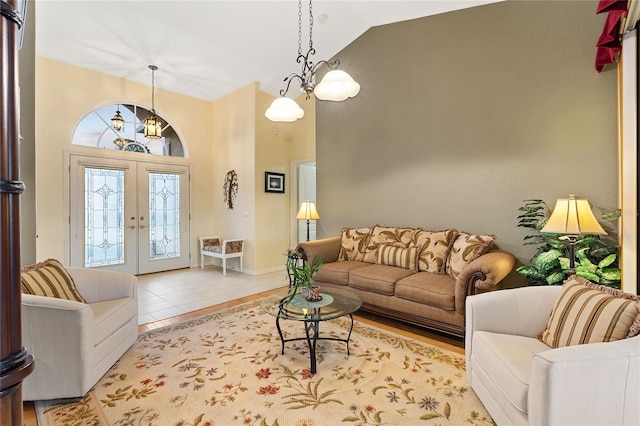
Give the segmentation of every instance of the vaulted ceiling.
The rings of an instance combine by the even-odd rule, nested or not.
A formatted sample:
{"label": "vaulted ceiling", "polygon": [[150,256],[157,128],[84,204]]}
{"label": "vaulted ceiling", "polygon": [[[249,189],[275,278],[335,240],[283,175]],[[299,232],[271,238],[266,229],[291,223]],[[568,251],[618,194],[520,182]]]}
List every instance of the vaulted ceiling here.
{"label": "vaulted ceiling", "polygon": [[[152,79],[148,64],[157,64],[156,86],[192,97],[213,101],[257,80],[263,91],[275,95],[284,87],[283,80],[288,74],[301,72],[296,60],[298,48],[298,4],[295,0],[227,1],[208,0],[202,1],[106,1],[92,0],[76,1],[40,0],[36,3],[36,53],[42,56],[134,81],[149,84]],[[495,2],[497,0],[415,0],[411,1],[317,0],[313,2],[313,43],[316,50],[315,61],[331,58],[371,27]],[[309,41],[308,0],[302,4],[302,52],[306,53]],[[350,64],[342,63],[341,68],[348,71]]]}

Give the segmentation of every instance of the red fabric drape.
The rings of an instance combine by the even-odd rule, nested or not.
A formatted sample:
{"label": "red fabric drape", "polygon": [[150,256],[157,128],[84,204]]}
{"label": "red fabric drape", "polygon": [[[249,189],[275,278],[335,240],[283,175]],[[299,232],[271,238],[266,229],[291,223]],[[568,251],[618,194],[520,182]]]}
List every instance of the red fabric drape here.
{"label": "red fabric drape", "polygon": [[595,64],[595,69],[600,73],[605,65],[614,63],[618,54],[621,50],[621,41],[619,35],[621,18],[627,14],[627,0],[600,0],[595,13],[608,13],[603,31],[596,44],[597,48]]}

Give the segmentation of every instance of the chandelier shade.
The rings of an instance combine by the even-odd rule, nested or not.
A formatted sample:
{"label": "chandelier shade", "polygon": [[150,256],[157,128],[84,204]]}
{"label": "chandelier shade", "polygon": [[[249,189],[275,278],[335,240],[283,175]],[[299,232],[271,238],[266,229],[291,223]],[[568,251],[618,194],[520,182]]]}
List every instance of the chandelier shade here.
{"label": "chandelier shade", "polygon": [[[340,63],[337,58],[330,61],[322,60],[314,63],[312,57],[316,52],[313,46],[313,26],[314,20],[312,10],[312,1],[309,0],[309,47],[306,54],[303,54],[302,45],[302,0],[298,0],[298,52],[296,62],[303,65],[300,73],[292,73],[283,80],[286,84],[285,88],[280,91],[281,98],[275,100],[264,115],[271,121],[292,122],[304,116],[302,109],[293,100],[283,101],[293,81],[297,80],[301,91],[306,94],[308,100],[313,93],[320,100],[342,101],[357,95],[360,89],[360,85],[344,71],[336,70]],[[330,70],[322,81],[316,85],[316,72],[323,64],[327,66]]]}
{"label": "chandelier shade", "polygon": [[158,139],[162,137],[162,123],[158,118],[155,111],[155,71],[159,68],[154,65],[149,65],[148,67],[152,72],[152,105],[151,112],[148,118],[144,122],[143,130],[145,138],[154,139]]}
{"label": "chandelier shade", "polygon": [[339,101],[343,101],[358,94],[361,86],[347,73],[341,70],[330,70],[323,78],[320,83],[315,86],[314,93],[317,98],[322,100]]}
{"label": "chandelier shade", "polygon": [[304,110],[292,99],[285,97],[275,98],[270,107],[266,110],[265,115],[269,120],[276,122],[293,122],[304,117]]}

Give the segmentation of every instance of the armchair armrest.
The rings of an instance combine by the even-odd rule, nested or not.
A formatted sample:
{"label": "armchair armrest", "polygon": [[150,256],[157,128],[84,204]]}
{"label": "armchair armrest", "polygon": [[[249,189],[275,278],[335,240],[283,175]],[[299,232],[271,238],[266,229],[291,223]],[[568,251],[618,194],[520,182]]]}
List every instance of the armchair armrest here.
{"label": "armchair armrest", "polygon": [[109,300],[128,297],[137,299],[137,288],[136,290],[137,277],[133,275],[124,273],[97,269],[68,267],[66,268],[73,279],[79,292],[88,303],[92,303]]}
{"label": "armchair armrest", "polygon": [[632,338],[612,342],[578,345],[548,350],[534,356],[528,399],[529,424],[560,425],[558,424],[593,425],[605,424],[632,425],[640,424],[640,405],[637,398],[640,393],[640,335]]}
{"label": "armchair armrest", "polygon": [[333,237],[329,238],[306,242],[299,243],[295,251],[302,257],[302,259],[309,262],[313,260],[316,255],[318,259],[323,259],[324,263],[334,262],[337,261],[341,247],[341,237]]}
{"label": "armchair armrest", "polygon": [[492,289],[513,270],[515,263],[515,258],[512,254],[505,251],[498,250],[494,250],[479,257],[468,264],[462,271],[456,280],[455,295],[455,304],[456,309],[459,313],[463,313],[465,308],[465,299],[467,295],[474,294],[479,290],[483,291],[487,291]]}

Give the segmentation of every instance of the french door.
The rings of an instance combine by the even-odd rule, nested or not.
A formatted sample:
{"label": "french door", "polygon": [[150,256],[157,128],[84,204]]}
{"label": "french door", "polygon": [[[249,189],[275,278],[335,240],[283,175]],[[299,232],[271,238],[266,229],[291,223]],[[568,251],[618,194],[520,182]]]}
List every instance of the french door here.
{"label": "french door", "polygon": [[70,155],[70,266],[93,267],[136,274],[140,274],[189,267],[189,167],[185,166]]}

